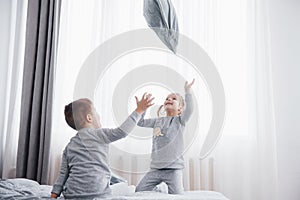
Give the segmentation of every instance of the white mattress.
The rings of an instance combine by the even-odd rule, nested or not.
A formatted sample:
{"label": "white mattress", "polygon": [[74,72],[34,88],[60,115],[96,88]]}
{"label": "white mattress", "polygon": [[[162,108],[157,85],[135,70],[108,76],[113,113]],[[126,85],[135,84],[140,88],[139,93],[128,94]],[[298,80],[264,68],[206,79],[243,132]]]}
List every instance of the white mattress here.
{"label": "white mattress", "polygon": [[230,200],[220,193],[212,191],[189,191],[187,192],[186,192],[182,195],[174,195],[161,193],[155,192],[139,192],[132,194],[124,196],[113,196],[106,199],[113,200]]}
{"label": "white mattress", "polygon": [[[48,185],[41,185],[34,181],[26,179],[22,179],[18,178],[19,179],[0,179],[0,199],[20,199],[24,200],[39,199],[49,199],[52,186]],[[212,191],[188,191],[181,195],[172,195],[163,193],[153,192],[145,192],[129,193],[126,195],[114,195],[105,199],[110,200],[138,200],[136,199],[145,200],[180,200],[230,200],[220,193]]]}

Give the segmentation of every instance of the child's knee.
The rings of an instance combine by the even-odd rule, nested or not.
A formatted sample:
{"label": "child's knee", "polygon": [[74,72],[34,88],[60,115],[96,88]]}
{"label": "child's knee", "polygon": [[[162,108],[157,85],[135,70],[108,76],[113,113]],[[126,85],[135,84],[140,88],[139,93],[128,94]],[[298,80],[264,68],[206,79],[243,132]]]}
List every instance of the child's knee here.
{"label": "child's knee", "polygon": [[183,194],[183,186],[180,184],[175,185],[171,184],[172,185],[168,185],[168,193],[171,194]]}

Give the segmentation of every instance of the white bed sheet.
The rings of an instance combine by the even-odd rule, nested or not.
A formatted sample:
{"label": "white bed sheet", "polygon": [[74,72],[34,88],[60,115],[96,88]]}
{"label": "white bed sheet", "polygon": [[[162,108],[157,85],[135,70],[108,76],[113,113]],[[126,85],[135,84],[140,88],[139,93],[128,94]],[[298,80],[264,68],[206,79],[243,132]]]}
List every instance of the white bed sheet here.
{"label": "white bed sheet", "polygon": [[[50,199],[50,193],[53,186],[47,185],[41,185],[34,181],[26,179],[16,178],[18,179],[0,179],[0,199],[6,200],[15,199],[29,200],[36,199]],[[210,191],[188,191],[181,195],[172,195],[163,193],[153,192],[142,192],[132,193],[132,191],[128,191],[127,195],[117,195],[119,196],[114,195],[105,199],[110,200],[180,200],[229,200],[225,196],[218,192]],[[114,194],[118,194],[124,193],[124,191],[115,191]],[[129,190],[132,190],[132,187],[128,187]],[[63,199],[62,197],[58,199]]]}
{"label": "white bed sheet", "polygon": [[182,195],[174,195],[161,193],[155,192],[139,192],[125,196],[113,196],[106,199],[113,200],[230,200],[220,193],[212,191],[189,191],[187,192],[186,192]]}

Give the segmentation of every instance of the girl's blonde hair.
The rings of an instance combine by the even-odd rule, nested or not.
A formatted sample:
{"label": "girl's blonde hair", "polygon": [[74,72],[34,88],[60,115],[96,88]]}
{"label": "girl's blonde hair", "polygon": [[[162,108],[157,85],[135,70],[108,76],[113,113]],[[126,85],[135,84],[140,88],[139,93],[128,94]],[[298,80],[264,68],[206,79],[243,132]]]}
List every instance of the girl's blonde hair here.
{"label": "girl's blonde hair", "polygon": [[[175,94],[179,100],[180,109],[178,115],[181,115],[184,108],[184,103],[185,105],[184,100],[184,98],[178,93],[172,93],[168,95]],[[165,114],[165,111],[161,109],[165,106],[163,105],[161,105],[158,110],[157,112],[157,116],[160,117],[160,116]]]}

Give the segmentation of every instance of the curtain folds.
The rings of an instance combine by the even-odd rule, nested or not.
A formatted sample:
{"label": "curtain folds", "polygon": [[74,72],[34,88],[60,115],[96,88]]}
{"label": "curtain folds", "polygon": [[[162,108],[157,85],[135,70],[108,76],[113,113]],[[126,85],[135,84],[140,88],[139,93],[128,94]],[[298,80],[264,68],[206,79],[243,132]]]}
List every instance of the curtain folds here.
{"label": "curtain folds", "polygon": [[274,104],[272,74],[270,58],[271,58],[271,53],[270,32],[268,10],[270,1],[266,0],[255,0],[253,1],[247,1],[247,54],[248,76],[248,102],[249,112],[244,114],[249,116],[248,134],[243,136],[226,138],[224,136],[213,155],[216,159],[217,173],[215,182],[217,183],[216,188],[223,191],[231,199],[255,200],[278,199],[278,182],[276,136]]}
{"label": "curtain folds", "polygon": [[22,76],[25,46],[25,33],[27,9],[27,1],[11,0],[13,1],[0,1],[0,25],[1,23],[0,38],[1,47],[0,54],[0,72],[1,76],[0,85],[0,91],[1,95],[0,102],[0,136],[1,140],[0,145],[0,178],[14,178],[16,175],[16,163],[19,128],[22,81]]}
{"label": "curtain folds", "polygon": [[42,1],[28,0],[28,11],[26,31],[26,38],[25,55],[23,79],[22,99],[21,106],[21,117],[17,161],[17,169],[16,176],[35,180],[43,184],[47,183],[48,175],[49,156],[52,115],[53,81],[54,79],[54,68],[57,43],[57,36],[60,7],[60,0],[42,0]]}
{"label": "curtain folds", "polygon": [[269,0],[256,0],[255,3],[256,7],[254,15],[255,15],[254,31],[254,40],[253,44],[254,46],[255,74],[256,78],[254,79],[256,83],[255,87],[256,95],[256,114],[258,153],[258,162],[260,167],[259,174],[261,186],[260,189],[262,190],[260,199],[272,199],[276,200],[278,197],[278,183],[277,150],[276,146],[277,142],[276,133],[273,87],[271,55],[270,20],[269,12],[270,2]]}

